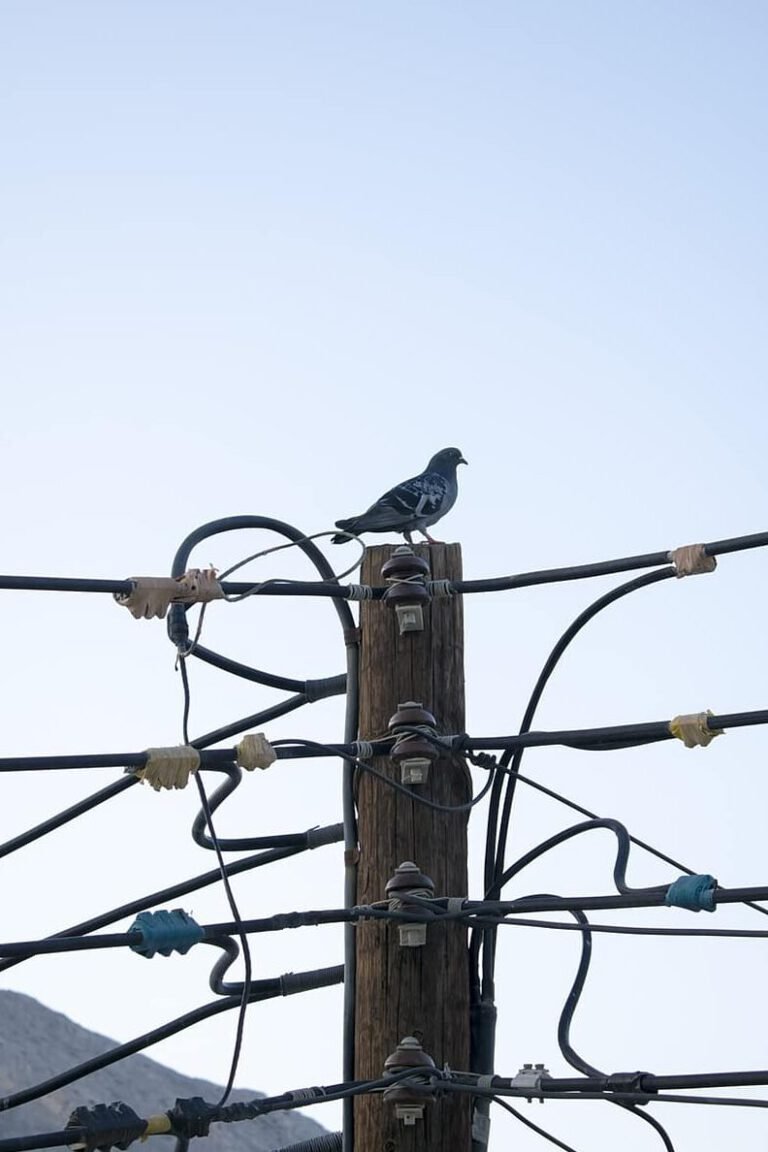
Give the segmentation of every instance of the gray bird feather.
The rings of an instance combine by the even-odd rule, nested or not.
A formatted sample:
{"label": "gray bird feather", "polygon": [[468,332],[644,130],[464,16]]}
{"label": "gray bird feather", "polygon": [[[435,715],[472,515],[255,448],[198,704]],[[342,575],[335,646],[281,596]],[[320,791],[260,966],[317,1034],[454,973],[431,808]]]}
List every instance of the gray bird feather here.
{"label": "gray bird feather", "polygon": [[412,544],[411,533],[417,531],[433,542],[426,529],[434,524],[452,508],[458,495],[458,488],[456,471],[459,463],[467,464],[458,448],[445,448],[433,456],[422,473],[397,485],[382,496],[362,514],[335,522],[341,532],[331,538],[333,543],[343,543],[349,540],[349,533],[357,535],[367,532],[401,532],[408,542]]}

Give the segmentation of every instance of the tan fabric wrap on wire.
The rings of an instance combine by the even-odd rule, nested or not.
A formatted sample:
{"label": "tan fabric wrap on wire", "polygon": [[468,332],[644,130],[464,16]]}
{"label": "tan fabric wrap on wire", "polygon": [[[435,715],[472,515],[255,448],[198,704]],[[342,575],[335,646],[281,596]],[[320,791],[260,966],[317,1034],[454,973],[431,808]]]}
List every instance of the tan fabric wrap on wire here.
{"label": "tan fabric wrap on wire", "polygon": [[257,768],[266,769],[278,759],[276,753],[263,733],[252,733],[244,736],[236,747],[236,761],[238,766],[248,771],[252,771]]}
{"label": "tan fabric wrap on wire", "polygon": [[706,747],[716,736],[724,734],[724,730],[710,729],[707,723],[708,718],[715,714],[708,710],[697,714],[685,714],[677,716],[670,721],[668,727],[671,734],[682,741],[687,748],[693,748],[699,746]]}
{"label": "tan fabric wrap on wire", "polygon": [[126,607],[136,619],[164,618],[171,603],[204,603],[223,598],[224,593],[217,579],[215,569],[191,569],[180,577],[131,577],[135,585],[129,594],[115,593],[114,598],[120,605]]}
{"label": "tan fabric wrap on wire", "polygon": [[200,755],[197,749],[188,745],[182,745],[166,748],[147,748],[147,764],[136,772],[137,777],[147,783],[156,791],[167,789],[185,789],[191,775],[197,771],[200,763]]}
{"label": "tan fabric wrap on wire", "polygon": [[703,544],[695,544],[676,548],[668,553],[668,558],[674,565],[677,578],[698,574],[708,573],[714,571],[717,565],[716,557],[707,555]]}

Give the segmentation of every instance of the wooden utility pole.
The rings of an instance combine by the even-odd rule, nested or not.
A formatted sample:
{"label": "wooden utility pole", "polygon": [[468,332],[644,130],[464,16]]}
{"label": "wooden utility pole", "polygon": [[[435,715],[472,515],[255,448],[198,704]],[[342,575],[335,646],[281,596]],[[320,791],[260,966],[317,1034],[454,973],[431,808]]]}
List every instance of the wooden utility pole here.
{"label": "wooden utility pole", "polygon": [[[386,1060],[404,1037],[415,1036],[440,1069],[445,1063],[457,1070],[469,1069],[469,991],[466,928],[456,923],[428,924],[424,947],[402,947],[397,923],[383,921],[362,922],[357,929],[356,1078],[380,1078]],[[400,634],[394,607],[382,601],[363,602],[361,614],[360,738],[370,740],[387,733],[388,723],[400,704],[414,700],[434,715],[438,733],[464,732],[463,606],[461,596],[439,596],[424,607],[424,630]],[[420,804],[363,771],[357,779],[360,851],[357,902],[362,905],[384,900],[386,884],[399,865],[409,860],[434,881],[434,896],[467,897],[467,812],[441,812]],[[424,1107],[424,1117],[408,1125],[396,1118],[394,1106],[377,1094],[355,1100],[354,1152],[467,1152],[471,1147],[470,1099],[465,1095],[448,1094]],[[426,783],[410,786],[414,793],[444,805],[464,805],[471,796],[471,778],[462,758],[442,755],[431,765]],[[418,545],[413,550],[430,563],[430,580],[462,579],[460,546]],[[381,566],[394,552],[392,545],[367,548],[362,571],[363,584],[382,585]],[[400,783],[400,768],[387,756],[372,761],[379,771]]]}

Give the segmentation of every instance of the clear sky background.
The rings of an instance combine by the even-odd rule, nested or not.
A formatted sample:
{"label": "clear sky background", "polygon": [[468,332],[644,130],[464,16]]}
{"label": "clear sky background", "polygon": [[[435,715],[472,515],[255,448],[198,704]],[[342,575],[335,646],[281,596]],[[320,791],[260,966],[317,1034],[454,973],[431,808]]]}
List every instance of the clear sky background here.
{"label": "clear sky background", "polygon": [[[179,541],[202,522],[243,512],[278,517],[312,533],[360,510],[444,445],[457,444],[468,460],[457,505],[436,534],[462,543],[467,576],[491,576],[661,549],[766,529],[766,64],[768,9],[760,2],[562,0],[393,3],[0,1],[0,361],[2,376],[3,569],[8,572],[111,577],[167,572]],[[765,707],[764,552],[725,557],[713,577],[661,583],[608,610],[579,637],[546,692],[536,724],[549,729],[651,720],[709,707],[719,713]],[[136,622],[107,597],[4,592],[0,597],[3,646],[2,755],[129,751],[180,740],[181,690],[163,624]],[[571,1039],[586,1059],[606,1070],[706,1071],[764,1067],[765,942],[600,938]],[[559,749],[527,754],[527,771],[728,886],[764,883],[765,732],[733,731],[704,751],[671,744],[600,756]],[[35,938],[213,865],[189,837],[196,796],[139,788],[2,863],[5,939]],[[479,735],[515,732],[542,661],[569,621],[617,579],[467,598],[468,731]],[[122,1041],[208,999],[208,949],[150,964],[118,952],[32,960],[4,975],[1,982]],[[498,1071],[509,1076],[526,1060],[566,1075],[555,1027],[578,961],[576,937],[508,928],[500,941]],[[345,656],[334,612],[325,601],[254,600],[209,610],[204,641],[245,662],[299,679],[341,673]],[[340,988],[252,1008],[238,1083],[272,1093],[340,1078]],[[340,765],[322,760],[249,777],[216,822],[222,836],[294,831],[340,819]],[[337,845],[236,880],[236,894],[248,916],[342,903],[342,851]],[[119,775],[104,771],[0,777],[0,839],[5,840]],[[531,1115],[582,1152],[662,1147],[648,1126],[600,1103],[550,1104]],[[513,892],[610,892],[612,841],[601,833],[556,852],[521,876]],[[764,1112],[673,1106],[656,1109],[680,1152],[764,1141]],[[271,705],[279,695],[193,664],[192,735]],[[254,940],[256,977],[341,962],[341,932],[327,927]],[[235,1025],[231,1015],[185,1033],[148,1053],[187,1073],[225,1080]],[[516,855],[573,821],[560,805],[521,790],[510,851]],[[267,728],[270,737],[340,738],[342,703],[320,702]],[[253,533],[209,541],[194,558],[221,568],[273,540]],[[547,1146],[505,1114],[494,1115],[490,1150]],[[668,883],[675,874],[639,852],[631,856],[630,884]],[[220,887],[183,902],[201,922],[228,916]],[[310,576],[309,568],[291,555],[251,568],[253,576]],[[484,809],[472,821],[472,895],[479,895]],[[764,927],[757,914],[724,909],[709,924]],[[691,916],[659,913],[622,921],[691,925]],[[332,1128],[339,1118],[329,1105],[312,1113]],[[352,547],[327,550],[338,566],[355,555]]]}

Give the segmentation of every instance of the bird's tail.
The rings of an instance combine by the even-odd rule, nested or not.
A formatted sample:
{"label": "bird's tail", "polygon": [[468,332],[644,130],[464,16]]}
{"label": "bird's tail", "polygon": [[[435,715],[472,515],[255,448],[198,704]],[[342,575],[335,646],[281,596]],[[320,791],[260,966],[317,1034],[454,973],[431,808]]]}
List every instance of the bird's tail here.
{"label": "bird's tail", "polygon": [[336,544],[342,544],[351,540],[357,531],[357,518],[351,518],[344,520],[339,520],[335,522],[335,526],[343,530],[342,532],[331,537],[331,543]]}

